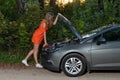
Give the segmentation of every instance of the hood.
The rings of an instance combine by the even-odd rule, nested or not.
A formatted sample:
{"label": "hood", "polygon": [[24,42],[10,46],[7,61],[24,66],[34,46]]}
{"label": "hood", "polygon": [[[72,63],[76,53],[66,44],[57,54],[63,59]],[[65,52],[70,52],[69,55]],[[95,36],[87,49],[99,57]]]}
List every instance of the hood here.
{"label": "hood", "polygon": [[82,37],[75,28],[72,24],[66,17],[59,13],[59,16],[68,27],[69,27],[79,40],[83,39],[82,38]]}

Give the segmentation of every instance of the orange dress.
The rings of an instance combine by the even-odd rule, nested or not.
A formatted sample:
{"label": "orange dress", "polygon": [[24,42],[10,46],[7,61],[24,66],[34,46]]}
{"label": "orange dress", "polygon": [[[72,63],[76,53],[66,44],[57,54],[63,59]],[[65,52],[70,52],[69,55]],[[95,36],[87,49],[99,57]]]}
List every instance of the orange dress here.
{"label": "orange dress", "polygon": [[[33,34],[32,38],[32,42],[35,44],[36,44],[40,45],[42,41],[44,38],[44,31],[45,33],[48,29],[47,22],[45,19],[43,19],[40,24],[38,28],[37,28]],[[46,24],[45,28],[44,26],[43,28],[43,24]]]}

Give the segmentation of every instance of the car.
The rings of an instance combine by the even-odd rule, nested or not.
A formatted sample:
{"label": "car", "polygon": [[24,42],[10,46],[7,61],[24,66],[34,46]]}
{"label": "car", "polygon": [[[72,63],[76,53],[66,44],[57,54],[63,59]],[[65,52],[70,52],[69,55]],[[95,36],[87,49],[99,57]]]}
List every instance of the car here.
{"label": "car", "polygon": [[41,62],[44,68],[54,71],[62,71],[66,74],[65,75],[72,77],[76,77],[82,75],[86,72],[93,70],[120,70],[120,25],[118,24],[107,25],[92,31],[87,34],[82,36],[78,32],[68,19],[62,15],[60,17],[68,26],[76,36],[76,38],[72,38],[66,41],[61,41],[53,43],[50,47],[47,47],[42,50],[41,57]]}

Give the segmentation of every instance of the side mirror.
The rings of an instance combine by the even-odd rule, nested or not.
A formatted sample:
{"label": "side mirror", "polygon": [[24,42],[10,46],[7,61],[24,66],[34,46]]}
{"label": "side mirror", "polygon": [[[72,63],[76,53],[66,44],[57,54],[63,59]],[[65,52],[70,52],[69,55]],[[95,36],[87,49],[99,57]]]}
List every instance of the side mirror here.
{"label": "side mirror", "polygon": [[100,37],[97,41],[96,45],[97,43],[97,45],[104,44],[106,43],[106,39],[102,37]]}

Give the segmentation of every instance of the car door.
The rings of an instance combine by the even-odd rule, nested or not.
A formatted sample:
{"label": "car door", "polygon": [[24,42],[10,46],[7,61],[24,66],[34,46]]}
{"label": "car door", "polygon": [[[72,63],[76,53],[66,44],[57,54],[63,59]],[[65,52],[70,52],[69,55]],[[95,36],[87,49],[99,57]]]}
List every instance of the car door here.
{"label": "car door", "polygon": [[[93,68],[102,69],[120,69],[120,27],[116,28],[115,28],[101,34],[94,38],[92,45],[91,53],[92,57],[92,66]],[[98,44],[98,42],[101,38],[101,43]]]}

